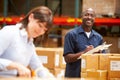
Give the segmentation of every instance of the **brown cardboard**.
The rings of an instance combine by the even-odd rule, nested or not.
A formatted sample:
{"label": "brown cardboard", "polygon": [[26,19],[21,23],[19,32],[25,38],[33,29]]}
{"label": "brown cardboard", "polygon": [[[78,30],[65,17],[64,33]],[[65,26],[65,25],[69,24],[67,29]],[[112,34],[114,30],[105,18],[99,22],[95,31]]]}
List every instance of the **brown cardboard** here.
{"label": "brown cardboard", "polygon": [[94,70],[88,69],[90,70],[86,70],[87,76],[87,78],[97,78],[102,80],[104,80],[102,79],[107,80],[107,70]]}
{"label": "brown cardboard", "polygon": [[99,69],[102,70],[108,70],[109,58],[110,55],[113,55],[111,54],[99,54]]}
{"label": "brown cardboard", "polygon": [[86,72],[87,69],[93,69],[97,70],[98,68],[98,55],[92,54],[83,54],[81,57],[82,60],[81,65],[81,72]]}
{"label": "brown cardboard", "polygon": [[49,69],[50,72],[56,77],[64,77],[65,70],[61,68],[55,68],[53,69]]}
{"label": "brown cardboard", "polygon": [[112,78],[120,78],[120,56],[109,56],[109,65],[108,69],[109,67],[108,74],[109,79]]}
{"label": "brown cardboard", "polygon": [[60,54],[59,50],[51,48],[36,48],[36,51],[38,56],[45,67],[52,69],[56,67],[60,67],[59,63],[60,65]]}

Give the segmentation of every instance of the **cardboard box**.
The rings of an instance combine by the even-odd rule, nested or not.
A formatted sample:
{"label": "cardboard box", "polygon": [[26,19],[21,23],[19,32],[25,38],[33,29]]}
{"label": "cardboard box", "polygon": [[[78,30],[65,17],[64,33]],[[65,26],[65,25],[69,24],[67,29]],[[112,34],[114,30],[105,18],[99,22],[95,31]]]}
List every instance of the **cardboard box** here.
{"label": "cardboard box", "polygon": [[[96,77],[100,77],[99,74],[99,72],[102,72],[106,70],[106,71],[110,74],[105,77],[110,79],[113,78],[111,79],[116,78],[120,78],[119,73],[120,75],[120,54],[116,53],[112,54],[108,53],[110,54],[85,54],[81,56],[82,61],[81,64],[81,73],[86,73],[87,73],[87,78],[88,78],[94,74],[94,76],[92,77],[98,78]],[[88,75],[87,71],[88,72],[91,74]],[[84,74],[80,74],[82,75]]]}
{"label": "cardboard box", "polygon": [[108,70],[109,60],[109,56],[113,55],[111,54],[99,54],[99,61],[98,66],[99,64],[99,70]]}
{"label": "cardboard box", "polygon": [[81,72],[80,76],[81,74],[81,78],[87,78],[87,73],[85,72]]}
{"label": "cardboard box", "polygon": [[107,80],[107,70],[94,70],[88,69],[90,70],[86,70],[87,76],[87,78],[96,78],[102,80]]}
{"label": "cardboard box", "polygon": [[52,69],[58,67],[60,67],[59,63],[60,65],[60,53],[58,49],[50,48],[36,48],[36,51],[39,58],[45,67]]}
{"label": "cardboard box", "polygon": [[108,53],[106,54],[98,54],[99,56],[99,69],[102,70],[108,70],[109,64],[109,56],[120,56],[120,54],[116,53]]}
{"label": "cardboard box", "polygon": [[87,69],[91,69],[98,70],[98,55],[92,54],[83,54],[81,57],[82,61],[81,62],[81,72],[86,72]]}
{"label": "cardboard box", "polygon": [[[42,62],[44,64],[44,66],[46,66],[47,68],[50,68],[50,64],[55,66],[51,66],[51,68],[54,68],[55,67],[63,68],[64,70],[65,66],[66,66],[66,63],[63,56],[63,48],[43,48],[43,47],[36,47],[36,51],[39,56],[39,58],[41,58],[42,59]],[[51,53],[52,55],[50,55]],[[47,55],[49,55],[48,57]],[[56,57],[54,57],[56,55]],[[52,57],[52,59],[50,57]],[[53,62],[55,62],[55,64]],[[48,62],[49,62],[49,65]],[[49,61],[49,60],[51,60]],[[40,56],[41,55],[41,56]],[[54,59],[54,60],[53,60]]]}
{"label": "cardboard box", "polygon": [[109,65],[108,76],[109,80],[111,78],[120,78],[120,56],[109,56]]}

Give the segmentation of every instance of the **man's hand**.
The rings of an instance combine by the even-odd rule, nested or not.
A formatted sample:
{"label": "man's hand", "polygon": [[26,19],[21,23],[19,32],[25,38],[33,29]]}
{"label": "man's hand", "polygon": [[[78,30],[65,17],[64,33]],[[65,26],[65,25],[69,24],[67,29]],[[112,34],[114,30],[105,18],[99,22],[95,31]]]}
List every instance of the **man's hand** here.
{"label": "man's hand", "polygon": [[90,45],[86,46],[86,48],[84,52],[87,52],[93,49],[95,47],[93,45]]}

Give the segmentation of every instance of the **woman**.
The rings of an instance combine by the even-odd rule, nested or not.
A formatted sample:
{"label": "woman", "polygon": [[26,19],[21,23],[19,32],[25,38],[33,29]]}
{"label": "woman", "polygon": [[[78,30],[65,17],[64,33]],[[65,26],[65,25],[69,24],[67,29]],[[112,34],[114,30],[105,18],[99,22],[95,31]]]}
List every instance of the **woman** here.
{"label": "woman", "polygon": [[[33,9],[18,23],[16,25],[12,25],[6,26],[2,29],[0,31],[0,76],[8,77],[11,76],[27,77],[31,77],[31,71],[32,70],[36,70],[37,68],[37,75],[40,77],[53,77],[53,76],[41,63],[38,58],[36,54],[35,47],[33,43],[33,38],[35,38],[39,36],[44,34],[50,27],[52,23],[53,19],[52,11],[48,8],[44,6],[40,6]],[[28,67],[28,66],[32,69],[30,70]],[[39,67],[39,71],[38,69]]]}

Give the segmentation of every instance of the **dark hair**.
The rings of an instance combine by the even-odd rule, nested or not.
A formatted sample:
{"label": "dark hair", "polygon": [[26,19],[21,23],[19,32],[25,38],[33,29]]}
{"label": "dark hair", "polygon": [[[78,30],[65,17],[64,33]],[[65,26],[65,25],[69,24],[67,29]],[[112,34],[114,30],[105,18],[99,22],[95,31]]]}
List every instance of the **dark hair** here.
{"label": "dark hair", "polygon": [[37,19],[41,22],[47,22],[47,28],[50,28],[52,26],[53,18],[52,12],[48,7],[44,6],[41,6],[34,8],[30,11],[28,13],[20,22],[21,23],[24,25],[22,27],[26,28],[28,23],[28,18],[31,13],[33,14],[35,19]]}

